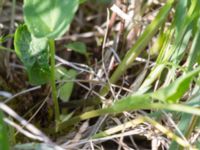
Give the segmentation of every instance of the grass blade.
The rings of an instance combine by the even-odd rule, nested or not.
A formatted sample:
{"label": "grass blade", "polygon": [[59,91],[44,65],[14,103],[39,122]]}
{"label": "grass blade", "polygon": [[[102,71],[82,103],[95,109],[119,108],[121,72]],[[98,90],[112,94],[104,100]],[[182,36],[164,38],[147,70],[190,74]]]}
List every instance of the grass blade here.
{"label": "grass blade", "polygon": [[[174,1],[175,0],[169,0],[161,9],[156,17],[151,23],[145,30],[141,36],[139,38],[135,44],[128,52],[125,56],[123,60],[119,65],[115,71],[112,75],[110,79],[110,83],[114,83],[119,79],[121,75],[125,73],[125,72],[131,65],[134,61],[137,56],[142,52],[148,44],[149,42],[155,34],[159,29],[166,19],[173,5]],[[104,96],[108,93],[109,89],[109,85],[105,85],[103,89],[100,92],[101,95]]]}
{"label": "grass blade", "polygon": [[1,110],[0,111],[0,149],[3,150],[9,150],[9,146],[8,133],[7,135],[8,132],[5,124],[3,120],[3,114]]}

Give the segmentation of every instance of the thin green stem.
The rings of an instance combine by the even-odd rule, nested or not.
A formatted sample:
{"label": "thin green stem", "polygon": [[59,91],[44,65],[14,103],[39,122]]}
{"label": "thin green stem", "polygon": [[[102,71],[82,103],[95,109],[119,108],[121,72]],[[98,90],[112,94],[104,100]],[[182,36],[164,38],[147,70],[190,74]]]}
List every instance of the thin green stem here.
{"label": "thin green stem", "polygon": [[51,79],[52,95],[54,104],[55,114],[56,126],[56,130],[59,129],[57,128],[59,123],[60,123],[60,119],[59,116],[60,118],[59,106],[57,98],[56,82],[55,81],[55,41],[51,39],[49,41],[49,46],[51,58],[50,57],[51,61],[51,77],[50,75]]}

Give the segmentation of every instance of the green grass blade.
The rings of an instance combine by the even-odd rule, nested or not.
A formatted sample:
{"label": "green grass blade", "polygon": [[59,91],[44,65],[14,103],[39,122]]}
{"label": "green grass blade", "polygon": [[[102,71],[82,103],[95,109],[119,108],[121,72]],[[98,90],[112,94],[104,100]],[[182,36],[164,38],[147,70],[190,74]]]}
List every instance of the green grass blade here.
{"label": "green grass blade", "polygon": [[111,114],[115,114],[120,113],[124,111],[129,111],[145,109],[158,110],[167,110],[181,112],[192,114],[200,116],[200,109],[186,105],[178,104],[157,103],[152,103],[150,98],[150,94],[145,94],[147,95],[138,95],[130,96],[126,97],[121,100],[118,101],[111,106],[107,108],[94,110],[92,111],[86,112],[78,116],[74,117],[68,121],[62,123],[59,128],[62,129],[75,124],[83,120],[84,120],[100,116],[100,115]]}
{"label": "green grass blade", "polygon": [[[188,44],[189,43],[185,43],[189,40],[190,34],[186,34],[190,28],[191,23],[192,24],[195,15],[191,15],[194,17],[190,17],[189,14],[186,1],[178,1],[178,3],[176,9],[175,17],[171,26],[167,32],[166,30],[166,40],[164,45],[163,43],[163,49],[162,47],[161,52],[156,61],[157,65],[154,67],[152,69],[149,75],[143,83],[139,89],[140,93],[145,92],[150,88],[152,83],[159,77],[166,66],[166,62],[169,62],[170,58],[173,57],[175,58],[180,57],[179,60],[172,59],[178,62],[175,63],[178,64],[183,55],[185,51],[184,51]],[[193,4],[191,7],[190,5],[190,10],[192,10]],[[180,18],[182,18],[182,20],[180,23]]]}
{"label": "green grass blade", "polygon": [[7,128],[3,120],[3,114],[1,110],[0,111],[0,150],[9,150],[9,142],[8,135],[7,132],[8,134]]}
{"label": "green grass blade", "polygon": [[197,62],[200,62],[199,59],[200,61],[199,57],[200,59],[200,52],[199,50],[200,44],[199,40],[200,42],[200,29],[198,26],[198,29],[195,34],[194,40],[193,40],[191,49],[186,63],[188,68],[188,70],[192,70],[193,65]]}
{"label": "green grass blade", "polygon": [[154,98],[162,101],[174,103],[178,101],[189,88],[190,83],[194,76],[198,74],[200,71],[200,67],[196,68],[195,70],[188,73],[182,76],[168,86],[160,89],[152,94],[153,99]]}
{"label": "green grass blade", "polygon": [[[128,52],[125,56],[123,60],[119,65],[115,71],[112,75],[110,79],[110,83],[114,83],[119,79],[122,74],[124,74],[127,69],[131,66],[135,59],[142,51],[147,46],[149,42],[155,34],[159,29],[166,19],[173,5],[174,1],[175,0],[169,0],[161,9],[156,17],[151,23],[145,30],[134,45]],[[101,96],[105,96],[109,90],[109,88],[107,84],[100,92]]]}

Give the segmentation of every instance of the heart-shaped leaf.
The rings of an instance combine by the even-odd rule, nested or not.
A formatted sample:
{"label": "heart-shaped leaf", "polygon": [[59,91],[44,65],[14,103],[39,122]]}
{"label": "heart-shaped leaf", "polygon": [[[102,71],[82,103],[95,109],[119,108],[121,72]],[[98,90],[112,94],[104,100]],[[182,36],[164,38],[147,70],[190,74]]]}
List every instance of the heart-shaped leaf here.
{"label": "heart-shaped leaf", "polygon": [[22,25],[18,27],[15,33],[14,41],[15,51],[17,55],[22,62],[25,66],[27,71],[28,71],[29,79],[32,84],[41,84],[46,83],[49,79],[50,70],[49,69],[49,62],[48,47],[48,43],[46,38],[35,38],[28,30],[26,25]]}
{"label": "heart-shaped leaf", "polygon": [[47,37],[53,39],[60,37],[65,33],[69,26],[79,5],[79,0],[24,0],[24,8],[23,6],[24,12],[24,16],[25,22],[27,25],[31,33],[33,33],[35,37]]}

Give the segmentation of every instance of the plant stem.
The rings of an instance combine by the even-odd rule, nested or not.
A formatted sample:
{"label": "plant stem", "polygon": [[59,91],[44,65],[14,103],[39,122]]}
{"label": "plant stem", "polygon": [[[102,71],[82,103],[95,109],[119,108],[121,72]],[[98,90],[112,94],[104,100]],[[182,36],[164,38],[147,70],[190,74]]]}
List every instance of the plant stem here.
{"label": "plant stem", "polygon": [[51,61],[51,79],[50,83],[51,81],[52,93],[53,100],[55,112],[56,129],[56,132],[58,128],[57,128],[60,121],[60,117],[59,119],[60,115],[59,108],[57,97],[57,93],[55,79],[55,41],[51,39],[49,41],[50,56],[51,58],[50,57]]}

